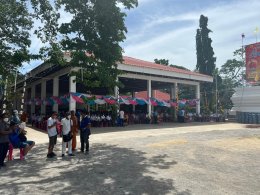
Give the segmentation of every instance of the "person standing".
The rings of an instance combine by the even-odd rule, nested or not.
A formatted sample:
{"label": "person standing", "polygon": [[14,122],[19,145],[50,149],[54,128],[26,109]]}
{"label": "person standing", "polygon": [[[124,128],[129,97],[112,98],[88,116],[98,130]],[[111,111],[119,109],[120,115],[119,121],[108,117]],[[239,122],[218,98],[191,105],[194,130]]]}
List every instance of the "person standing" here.
{"label": "person standing", "polygon": [[52,158],[57,155],[53,152],[53,151],[55,144],[56,146],[57,140],[57,131],[56,127],[57,123],[57,112],[53,112],[51,116],[47,121],[47,130],[49,138],[49,144],[47,158]]}
{"label": "person standing", "polygon": [[185,111],[186,110],[182,109],[180,111],[180,122],[183,123],[185,122]]}
{"label": "person standing", "polygon": [[12,132],[12,131],[9,127],[8,123],[9,119],[6,113],[4,113],[0,115],[0,168],[7,166],[4,164],[4,160],[7,154],[9,146],[9,134],[13,133]]}
{"label": "person standing", "polygon": [[18,111],[16,109],[15,111],[14,109],[13,114],[11,118],[11,122],[12,121],[17,124],[20,124],[21,122],[20,118],[19,117]]}
{"label": "person standing", "polygon": [[112,119],[110,115],[108,114],[106,117],[108,127],[111,127],[112,125],[111,121]]}
{"label": "person standing", "polygon": [[32,127],[35,126],[36,116],[34,112],[31,117],[31,123]]}
{"label": "person standing", "polygon": [[78,120],[75,114],[75,111],[71,111],[71,115],[72,127],[72,136],[73,134],[72,141],[72,151],[75,151],[76,149],[77,140],[76,138],[78,131]]}
{"label": "person standing", "polygon": [[28,117],[26,112],[22,112],[22,114],[20,118],[21,118],[21,123],[22,123],[25,128],[26,126],[27,119]]}
{"label": "person standing", "polygon": [[153,114],[154,122],[154,124],[158,124],[158,113],[156,109]]}
{"label": "person standing", "polygon": [[124,126],[124,112],[122,109],[119,113],[120,122],[120,126]]}
{"label": "person standing", "polygon": [[[89,117],[87,115],[86,111],[82,111],[82,119],[80,125],[80,132],[81,148],[81,152],[84,152],[85,149],[86,153],[87,155],[89,151],[89,137],[91,133],[90,129],[91,123]],[[86,144],[86,149],[85,147]]]}
{"label": "person standing", "polygon": [[74,156],[74,154],[72,152],[72,127],[73,123],[71,119],[71,116],[69,112],[68,111],[65,115],[65,119],[64,117],[61,121],[62,137],[62,157],[64,157],[65,156],[66,146],[68,143],[68,155],[70,156]]}

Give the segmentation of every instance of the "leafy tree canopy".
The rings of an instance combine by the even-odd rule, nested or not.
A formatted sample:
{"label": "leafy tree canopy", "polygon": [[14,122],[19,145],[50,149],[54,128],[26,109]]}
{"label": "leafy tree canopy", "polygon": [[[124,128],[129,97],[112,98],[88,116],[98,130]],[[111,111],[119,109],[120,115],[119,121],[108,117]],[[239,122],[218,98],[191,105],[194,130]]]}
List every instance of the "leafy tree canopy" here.
{"label": "leafy tree canopy", "polygon": [[[214,57],[214,52],[212,46],[212,41],[208,34],[212,32],[208,27],[208,19],[206,16],[202,15],[200,17],[199,24],[199,28],[197,29],[196,40],[196,45],[197,59],[196,70],[200,73],[208,75],[213,76],[216,67],[215,63],[216,61],[216,57]],[[214,106],[214,100],[213,93],[215,93],[211,90],[213,89],[213,85],[210,83],[202,83],[201,86],[201,102],[205,110],[213,110]]]}
{"label": "leafy tree canopy", "polygon": [[208,18],[201,14],[199,24],[199,29],[197,29],[196,40],[197,59],[197,63],[196,68],[200,73],[209,75],[213,75],[213,72],[216,66],[215,64],[216,60],[216,59],[214,56],[214,52],[212,46],[211,47],[212,41],[210,37],[209,38],[209,33],[212,32],[207,26],[208,26]]}
{"label": "leafy tree canopy", "polygon": [[[37,57],[41,57],[51,63],[56,63],[69,65],[73,67],[82,67],[84,78],[83,84],[93,87],[100,86],[112,88],[116,84],[115,80],[120,72],[117,69],[117,62],[122,61],[122,49],[119,43],[125,40],[127,31],[124,22],[126,15],[124,10],[135,8],[138,4],[137,0],[63,0],[0,0],[0,74],[3,74],[11,69],[16,69],[21,66],[23,62],[28,61]],[[28,50],[31,44],[30,37],[30,31],[36,28],[35,32],[45,45],[40,51],[39,55],[31,55]],[[69,63],[64,60],[63,55],[65,51],[70,51],[72,60]],[[72,16],[70,21],[64,21],[60,14],[62,12],[66,13],[63,15]]]}
{"label": "leafy tree canopy", "polygon": [[232,96],[235,91],[235,88],[242,85],[242,82],[245,78],[245,61],[243,57],[244,51],[245,50],[241,48],[234,51],[233,55],[234,59],[229,59],[222,65],[220,70],[219,73],[222,79],[219,83],[219,88],[218,86],[219,94],[219,101],[223,108],[227,109],[231,109],[233,105],[231,99]]}
{"label": "leafy tree canopy", "polygon": [[84,74],[84,84],[91,87],[103,86],[112,89],[116,84],[116,79],[119,72],[117,69],[117,62],[122,61],[122,49],[119,44],[121,42],[126,38],[124,34],[128,31],[125,26],[124,21],[126,14],[118,7],[119,3],[127,9],[137,6],[137,0],[91,0],[84,3],[80,0],[60,0],[58,3],[59,6],[65,6],[65,11],[72,15],[72,19],[70,22],[61,24],[59,31],[62,35],[61,45],[63,50],[72,51],[72,59],[70,65],[75,66],[82,67]]}
{"label": "leafy tree canopy", "polygon": [[154,59],[154,62],[158,64],[161,64],[166,66],[170,66],[176,68],[186,70],[190,70],[182,66],[177,65],[169,64],[169,60],[167,59]]}
{"label": "leafy tree canopy", "polygon": [[221,66],[220,73],[224,79],[230,79],[233,83],[234,87],[241,85],[241,81],[245,78],[245,63],[244,58],[242,58],[244,51],[241,49],[237,49],[239,50],[234,51],[234,58],[232,59],[228,59],[225,64]]}
{"label": "leafy tree canopy", "polygon": [[29,61],[30,57],[28,49],[31,43],[30,38],[30,32],[29,32],[32,27],[32,18],[26,6],[26,1],[6,0],[0,0],[0,75],[5,76],[18,67],[20,67],[24,61]]}

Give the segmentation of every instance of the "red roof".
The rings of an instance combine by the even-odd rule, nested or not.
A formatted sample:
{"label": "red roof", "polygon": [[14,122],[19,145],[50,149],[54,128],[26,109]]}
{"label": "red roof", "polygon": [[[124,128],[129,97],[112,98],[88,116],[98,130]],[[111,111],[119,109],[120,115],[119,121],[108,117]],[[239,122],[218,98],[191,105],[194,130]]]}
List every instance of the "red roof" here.
{"label": "red roof", "polygon": [[[170,100],[170,94],[163,92],[162,92],[158,90],[154,90],[152,91],[153,95],[152,96],[157,99],[162,100]],[[142,98],[147,99],[148,97],[147,91],[139,91],[141,92],[136,92],[135,95],[135,97],[140,98]]]}
{"label": "red roof", "polygon": [[[212,76],[202,74],[195,72],[187,70],[177,68],[160,64],[157,64],[153,62],[150,62],[134,58],[126,56],[123,56],[123,64],[140,67],[142,67],[154,69],[167,71],[184,74],[199,76],[212,78],[210,77]],[[65,55],[70,56],[70,53],[72,52],[65,52]],[[86,52],[87,57],[92,55]]]}
{"label": "red roof", "polygon": [[191,71],[187,70],[185,70],[173,67],[160,64],[158,64],[151,62],[146,61],[134,58],[125,56],[123,56],[123,64],[135,66],[139,67],[143,67],[155,69],[160,70],[168,71],[178,73],[193,75],[201,76],[206,77],[212,77],[207,75],[206,75]]}

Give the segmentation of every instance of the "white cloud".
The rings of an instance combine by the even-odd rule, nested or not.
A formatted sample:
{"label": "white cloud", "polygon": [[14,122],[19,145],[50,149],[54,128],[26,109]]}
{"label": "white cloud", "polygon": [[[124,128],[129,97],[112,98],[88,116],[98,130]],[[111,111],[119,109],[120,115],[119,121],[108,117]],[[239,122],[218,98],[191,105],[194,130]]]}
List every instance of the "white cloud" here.
{"label": "white cloud", "polygon": [[[143,24],[143,27],[136,32],[132,32],[131,30],[124,45],[125,55],[151,61],[155,58],[165,58],[169,59],[171,63],[185,66],[190,69],[194,69],[196,64],[196,44],[195,40],[196,30],[199,25],[199,18],[201,14],[208,16],[209,20],[209,28],[214,32],[209,35],[213,40],[213,47],[217,61],[217,66],[223,65],[226,60],[232,58],[233,51],[241,47],[241,33],[246,33],[246,43],[248,44],[254,41],[253,30],[255,27],[260,25],[260,13],[257,7],[260,7],[260,1],[253,0],[249,2],[247,1],[237,1],[230,4],[221,5],[198,11],[193,11],[179,15],[175,15],[170,13],[155,16],[147,15],[146,23]],[[164,30],[165,25],[172,26],[172,29]],[[181,23],[186,21],[185,26],[182,25],[178,26],[176,23]],[[152,33],[160,28],[161,30],[156,33]]]}
{"label": "white cloud", "polygon": [[[147,11],[143,13],[143,8],[148,8],[154,0],[139,0],[139,7],[130,11],[133,16],[137,9],[140,15],[139,20],[131,21],[129,22],[134,22],[128,30],[127,39],[123,45],[125,51],[125,55],[151,61],[156,58],[164,58],[169,59],[171,63],[181,65],[193,70],[196,64],[196,45],[195,40],[196,30],[199,25],[199,18],[201,14],[208,16],[209,20],[209,28],[214,32],[209,35],[213,41],[213,47],[217,61],[217,65],[221,66],[227,59],[232,58],[233,51],[241,47],[241,33],[245,33],[246,37],[245,41],[246,45],[255,41],[253,31],[256,26],[260,26],[260,13],[258,9],[260,6],[260,1],[256,0],[246,1],[233,1],[232,3],[220,4],[214,7],[208,7],[207,9],[194,11],[191,6],[191,11],[176,15],[175,9],[170,12],[165,12],[163,9],[155,14]],[[37,53],[39,49],[43,45],[36,35],[32,35],[32,44],[30,50]],[[71,20],[71,16],[63,11],[61,13],[61,21],[66,22]],[[32,62],[32,65],[26,65],[24,69],[28,70],[37,65],[40,61],[36,62]],[[175,0],[173,4],[178,3]],[[184,2],[182,6],[186,6]]]}

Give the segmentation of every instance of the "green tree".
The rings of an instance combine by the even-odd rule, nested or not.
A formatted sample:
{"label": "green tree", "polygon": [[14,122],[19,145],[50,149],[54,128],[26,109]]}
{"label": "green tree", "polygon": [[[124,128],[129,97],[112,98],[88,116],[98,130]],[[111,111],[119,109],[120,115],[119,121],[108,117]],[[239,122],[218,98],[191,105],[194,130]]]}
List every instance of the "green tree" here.
{"label": "green tree", "polygon": [[[0,75],[6,76],[9,73],[13,74],[25,61],[40,57],[50,63],[60,64],[75,67],[81,67],[80,70],[83,71],[83,81],[81,82],[89,87],[96,87],[98,86],[107,87],[111,89],[117,84],[116,79],[120,73],[117,68],[117,63],[122,61],[122,49],[119,43],[125,40],[127,31],[124,22],[126,15],[125,11],[132,8],[136,7],[138,4],[137,0],[74,0],[10,0],[0,0],[0,26],[1,30],[0,35]],[[28,50],[31,43],[30,38],[30,30],[36,28],[35,32],[44,44],[39,54],[31,55]],[[59,21],[61,11],[65,11],[66,14],[71,16],[71,21],[63,22]],[[69,63],[64,60],[64,51],[71,51],[71,60]]]}
{"label": "green tree", "polygon": [[[179,91],[179,99],[191,99],[195,98],[195,88],[192,86],[181,84],[178,85]],[[154,62],[158,64],[162,64],[163,65],[172,67],[181,69],[185,70],[189,70],[188,71],[190,70],[182,66],[174,65],[170,64],[168,59],[154,59]]]}
{"label": "green tree", "polygon": [[70,22],[61,24],[59,31],[63,37],[61,41],[62,49],[71,52],[72,61],[68,64],[71,66],[81,67],[82,74],[80,72],[76,73],[78,80],[83,75],[84,79],[80,81],[85,85],[89,87],[97,87],[101,86],[111,89],[117,84],[116,79],[120,73],[117,68],[117,63],[122,61],[122,54],[123,50],[120,46],[119,43],[126,39],[125,34],[127,32],[127,28],[125,27],[124,20],[126,15],[119,6],[119,2],[126,9],[130,9],[137,6],[137,0],[91,0],[86,3],[82,3],[82,0],[60,0],[58,3],[59,6],[64,6],[64,10],[73,17]]}
{"label": "green tree", "polygon": [[30,61],[30,55],[28,49],[31,43],[30,38],[30,31],[32,27],[32,18],[26,6],[26,1],[8,0],[0,0],[0,75],[3,75],[3,79],[13,71],[20,67],[24,61]]}
{"label": "green tree", "polygon": [[154,59],[154,62],[158,64],[162,64],[163,65],[172,67],[185,70],[190,70],[182,66],[170,64],[168,59]]}
{"label": "green tree", "polygon": [[220,108],[220,106],[224,109],[231,109],[233,106],[233,102],[232,104],[231,98],[234,92],[235,92],[234,87],[234,82],[233,80],[229,78],[225,78],[224,80],[223,78],[218,86],[218,98],[219,102],[218,103]]}
{"label": "green tree", "polygon": [[[199,29],[197,29],[196,40],[197,61],[196,70],[203,74],[213,76],[214,71],[216,67],[215,62],[216,62],[216,58],[214,56],[214,52],[212,46],[211,47],[212,41],[210,37],[209,38],[209,33],[213,32],[208,28],[208,18],[203,15],[200,16],[199,25]],[[211,83],[206,83],[201,85],[201,102],[204,106],[201,107],[203,108],[213,110],[213,94],[214,92],[212,91],[213,87]]]}
{"label": "green tree", "polygon": [[[1,78],[0,85],[3,87],[5,84],[6,78],[8,78],[7,86],[8,96],[8,102],[11,102],[12,97],[17,97],[17,95],[12,94],[13,90],[12,90],[16,74],[21,75],[17,72],[24,62],[28,62],[32,59],[35,59],[39,57],[39,55],[34,55],[29,52],[29,48],[31,44],[31,30],[37,25],[32,21],[39,21],[46,25],[39,27],[39,31],[37,33],[44,29],[44,32],[47,36],[48,29],[46,24],[52,24],[52,18],[48,17],[48,15],[53,12],[49,12],[52,7],[49,1],[45,0],[0,0],[0,72]],[[2,106],[3,100],[3,94],[0,101]]]}
{"label": "green tree", "polygon": [[244,50],[240,49],[234,51],[233,56],[235,58],[231,59],[228,59],[225,63],[225,64],[221,66],[220,73],[223,78],[224,79],[228,79],[232,80],[233,84],[233,87],[237,87],[237,86],[241,85],[241,80],[242,82],[245,78],[245,60],[243,57]]}
{"label": "green tree", "polygon": [[244,50],[240,49],[237,49],[233,54],[234,59],[228,59],[225,64],[222,65],[220,70],[221,82],[219,85],[219,102],[222,107],[226,109],[231,109],[233,105],[231,99],[232,96],[235,91],[235,88],[241,86],[245,78],[245,59],[243,58]]}
{"label": "green tree", "polygon": [[211,47],[212,41],[210,37],[209,38],[209,33],[212,32],[207,26],[208,26],[208,18],[202,15],[200,17],[199,25],[199,29],[197,29],[196,41],[197,57],[197,63],[196,68],[200,73],[213,76],[213,72],[216,66],[215,64],[216,60],[216,59],[214,56],[214,52],[212,46]]}
{"label": "green tree", "polygon": [[158,58],[154,59],[154,61],[155,63],[164,65],[169,66],[169,60],[167,59],[156,59]]}

